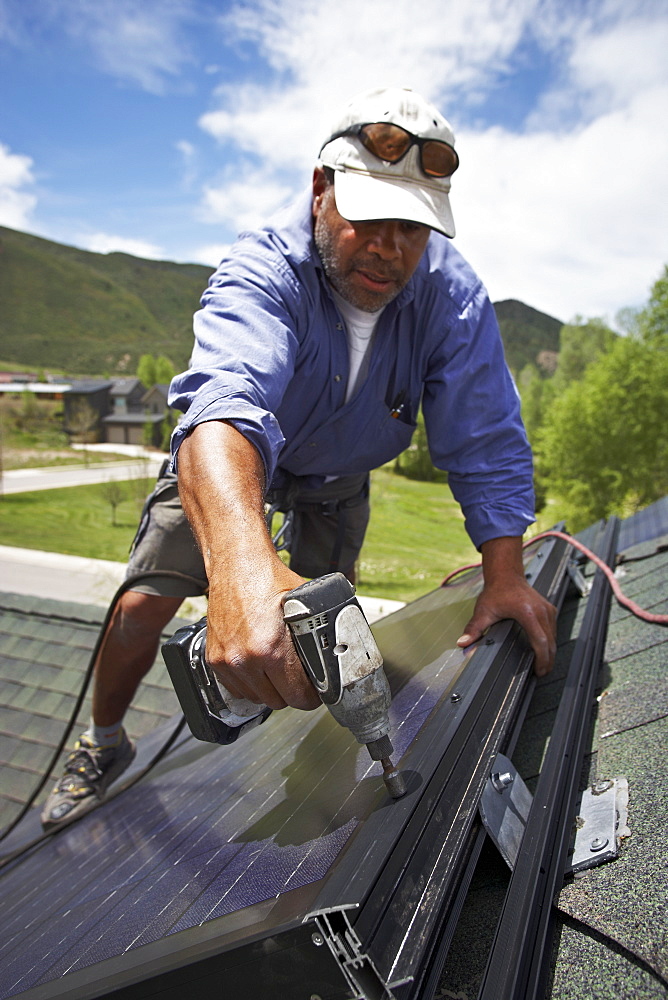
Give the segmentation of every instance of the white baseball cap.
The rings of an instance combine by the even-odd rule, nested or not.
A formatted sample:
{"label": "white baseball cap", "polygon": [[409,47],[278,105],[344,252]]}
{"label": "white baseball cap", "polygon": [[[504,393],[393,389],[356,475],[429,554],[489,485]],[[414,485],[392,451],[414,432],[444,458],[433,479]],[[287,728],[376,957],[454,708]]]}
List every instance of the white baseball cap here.
{"label": "white baseball cap", "polygon": [[451,177],[459,163],[454,147],[454,136],[451,126],[435,107],[409,88],[385,88],[368,91],[355,97],[336,121],[319,154],[319,163],[334,170],[336,203],[338,212],[347,220],[403,219],[420,223],[437,230],[449,237],[455,237],[455,227],[449,200]]}

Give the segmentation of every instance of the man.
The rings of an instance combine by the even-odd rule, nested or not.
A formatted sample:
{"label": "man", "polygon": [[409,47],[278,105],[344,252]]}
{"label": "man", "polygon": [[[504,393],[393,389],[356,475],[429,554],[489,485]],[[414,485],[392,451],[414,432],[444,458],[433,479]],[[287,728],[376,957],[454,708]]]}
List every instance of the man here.
{"label": "man", "polygon": [[[202,583],[158,579],[134,586],[121,598],[97,664],[91,730],[82,737],[42,815],[46,826],[68,821],[87,809],[131,760],[133,750],[121,727],[125,710],[155,654],[160,633],[187,594],[208,588],[207,659],[231,694],[279,709],[288,705],[308,711],[320,703],[299,662],[282,619],[282,596],[309,577],[340,568],[352,579],[368,516],[367,472],[407,448],[422,404],[434,464],[449,471],[449,483],[465,514],[468,533],[483,555],[484,587],[459,645],[471,645],[497,620],[513,617],[525,628],[535,653],[536,673],[548,673],[554,656],[555,611],[524,580],[520,538],[533,519],[532,465],[514,386],[507,370],[492,306],[480,281],[450,243],[454,228],[448,194],[458,162],[451,127],[438,111],[411,90],[372,90],[354,99],[324,141],[310,192],[260,231],[242,234],[211,280],[195,320],[195,346],[189,371],[173,379],[170,403],[186,413],[172,440],[180,499],[198,543],[196,548],[180,513],[174,478],[161,481],[147,508],[128,572],[180,569]],[[277,491],[297,512],[289,568],[276,554],[265,525],[265,500]]]}

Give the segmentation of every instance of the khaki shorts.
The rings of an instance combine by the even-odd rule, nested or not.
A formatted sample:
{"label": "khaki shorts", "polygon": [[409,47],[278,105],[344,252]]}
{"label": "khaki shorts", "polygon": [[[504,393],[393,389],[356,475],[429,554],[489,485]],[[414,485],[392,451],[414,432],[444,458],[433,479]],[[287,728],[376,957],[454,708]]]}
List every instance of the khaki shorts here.
{"label": "khaki shorts", "polygon": [[[296,495],[290,552],[290,567],[300,575],[312,578],[337,570],[348,574],[354,566],[362,546],[369,518],[368,475],[362,475],[338,478],[316,490],[300,490]],[[154,595],[186,598],[206,593],[208,586],[203,560],[192,531],[180,503],[176,475],[167,473],[158,479],[155,488],[145,503],[131,551],[125,580],[144,575],[130,589]]]}

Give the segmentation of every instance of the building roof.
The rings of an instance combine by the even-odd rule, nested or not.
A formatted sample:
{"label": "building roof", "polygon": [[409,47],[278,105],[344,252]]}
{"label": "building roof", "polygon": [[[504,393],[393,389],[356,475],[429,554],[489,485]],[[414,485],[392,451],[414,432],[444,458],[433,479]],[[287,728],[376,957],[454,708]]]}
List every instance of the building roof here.
{"label": "building roof", "polygon": [[[2,916],[5,972],[0,997],[103,996],[116,986],[120,970],[131,977],[139,962],[173,964],[180,947],[210,957],[244,934],[257,933],[282,906],[282,919],[293,918],[291,934],[300,934],[291,906],[318,908],[335,860],[357,851],[355,873],[370,867],[400,805],[389,810],[367,761],[323,709],[315,713],[280,712],[232,748],[220,748],[181,736],[163,764],[81,820],[11,861],[0,875],[10,905]],[[629,1000],[667,996],[668,918],[665,911],[668,804],[666,629],[643,623],[613,603],[599,683],[596,719],[582,782],[625,776],[629,782],[628,837],[622,841],[617,859],[568,879],[558,896],[554,957],[546,995],[555,1000],[609,996]],[[443,728],[437,714],[465,696],[462,653],[453,647],[477,590],[465,580],[460,588],[439,590],[379,623],[376,629],[395,694],[392,710],[399,754],[405,762],[432,761]],[[31,610],[24,598],[5,598],[0,631],[7,644],[0,648],[1,688],[37,712],[44,728],[62,704],[45,700],[75,682],[60,671],[82,668],[93,642],[99,614],[44,601]],[[508,869],[488,840],[478,863],[447,959],[435,983],[436,998],[476,996],[508,880]],[[554,673],[537,682],[512,760],[531,791],[536,785],[588,599],[571,591],[559,616],[559,653]],[[668,500],[622,524],[618,574],[626,594],[651,611],[668,610]],[[175,723],[169,721],[140,741],[140,770]],[[319,954],[310,933],[285,953],[290,967]],[[37,817],[31,814],[5,847],[9,852],[38,832]],[[263,938],[248,967],[261,970],[272,954],[271,938]],[[412,780],[435,783],[442,767],[436,760],[431,778],[416,765]],[[22,683],[31,663],[40,665],[32,692]],[[428,795],[425,790],[413,816],[406,812],[408,837]],[[166,718],[171,705],[161,702],[150,709]],[[26,729],[35,745],[37,735],[27,720]]]}
{"label": "building roof", "polygon": [[117,396],[129,395],[138,389],[145,391],[145,388],[139,379],[135,377],[115,379],[114,378],[112,386],[112,395]]}

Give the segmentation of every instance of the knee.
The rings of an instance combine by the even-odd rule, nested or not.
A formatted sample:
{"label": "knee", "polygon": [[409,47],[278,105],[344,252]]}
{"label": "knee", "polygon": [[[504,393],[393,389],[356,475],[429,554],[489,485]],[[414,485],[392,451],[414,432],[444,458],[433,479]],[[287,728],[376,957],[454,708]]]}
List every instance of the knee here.
{"label": "knee", "polygon": [[179,607],[182,602],[182,598],[166,597],[129,590],[120,597],[112,619],[112,625],[119,629],[127,636],[143,636],[159,634],[162,630],[178,611]]}

